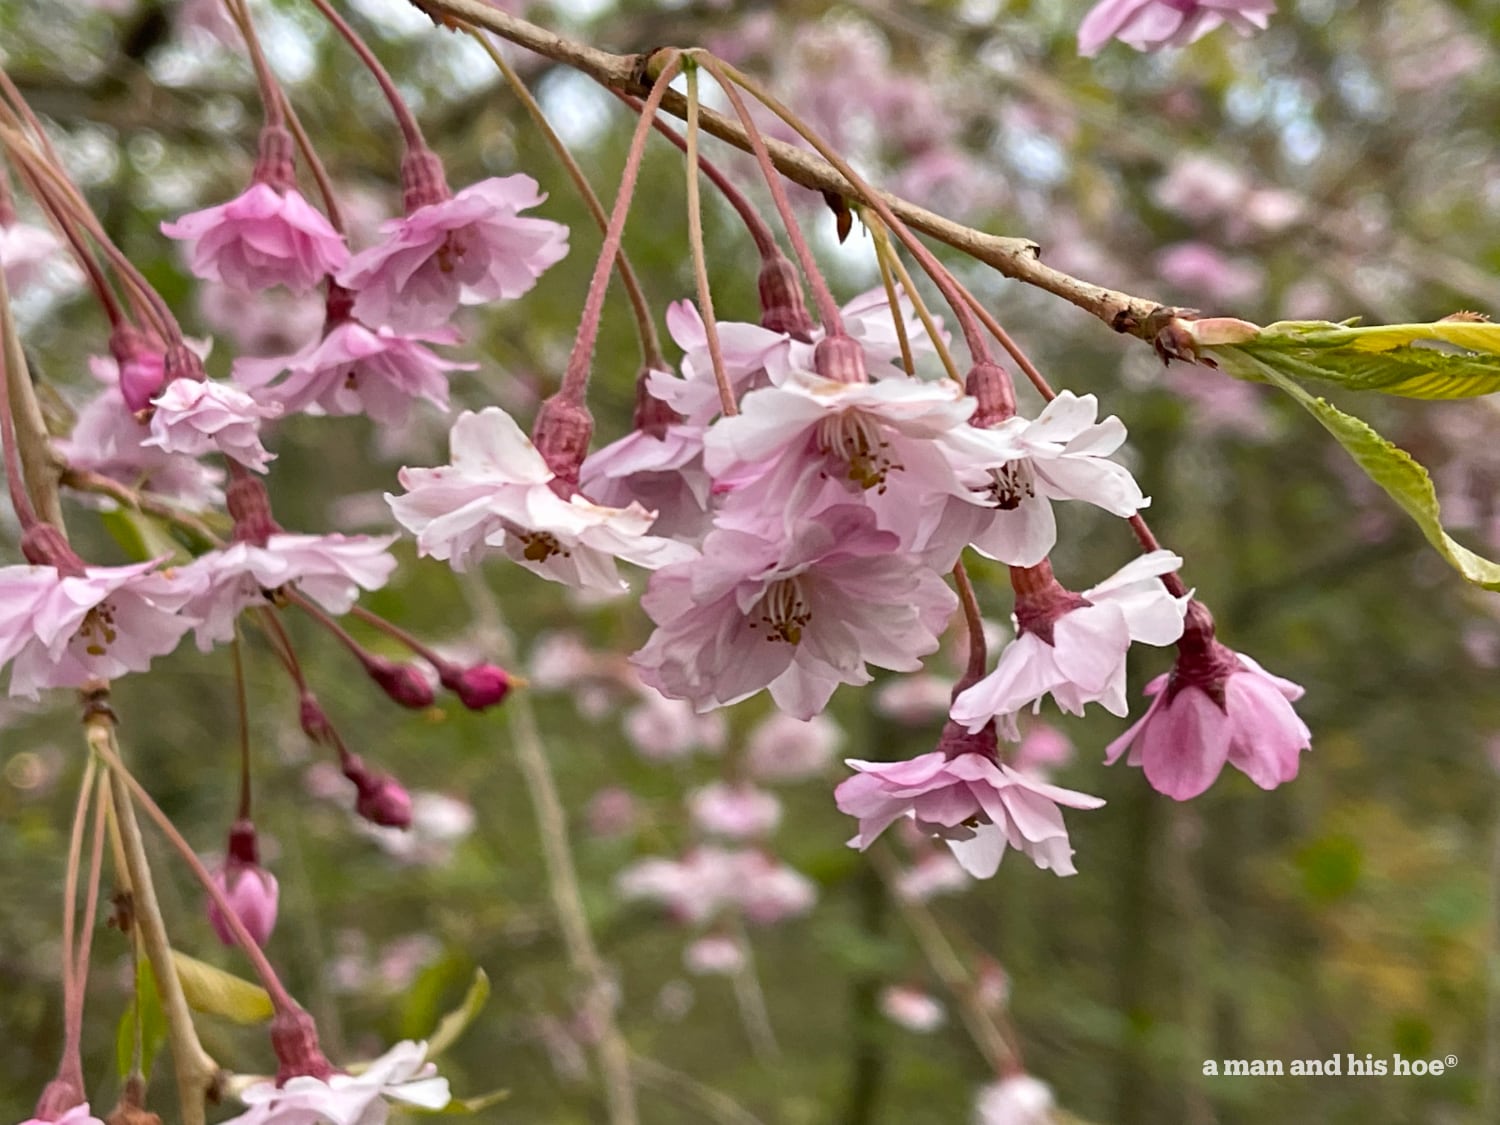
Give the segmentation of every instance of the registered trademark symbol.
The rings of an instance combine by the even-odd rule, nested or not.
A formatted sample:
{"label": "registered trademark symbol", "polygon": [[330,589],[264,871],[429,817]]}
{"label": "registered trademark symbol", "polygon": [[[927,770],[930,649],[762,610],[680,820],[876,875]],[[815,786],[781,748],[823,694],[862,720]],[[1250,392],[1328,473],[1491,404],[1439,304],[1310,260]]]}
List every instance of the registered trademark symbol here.
{"label": "registered trademark symbol", "polygon": [[1457,1056],[1453,1054],[1450,1054],[1445,1057],[1445,1065],[1450,1068],[1456,1066],[1458,1061]]}

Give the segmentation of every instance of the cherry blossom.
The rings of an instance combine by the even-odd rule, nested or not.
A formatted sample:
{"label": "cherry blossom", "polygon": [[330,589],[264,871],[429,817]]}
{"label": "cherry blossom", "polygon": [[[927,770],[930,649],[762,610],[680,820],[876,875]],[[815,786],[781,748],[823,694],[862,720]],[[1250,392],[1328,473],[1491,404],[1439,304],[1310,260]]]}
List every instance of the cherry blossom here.
{"label": "cherry blossom", "polygon": [[1055,1102],[1051,1089],[1043,1082],[1025,1073],[1016,1073],[981,1088],[976,1108],[975,1125],[1053,1125],[1056,1119],[1053,1113]]}
{"label": "cherry blossom", "polygon": [[615,565],[616,558],[650,568],[684,560],[695,554],[690,547],[646,534],[655,516],[637,504],[615,509],[599,505],[576,493],[564,500],[551,487],[554,476],[539,452],[507,413],[494,406],[480,413],[464,412],[450,432],[451,464],[433,469],[403,468],[398,477],[407,494],[386,496],[398,522],[417,535],[419,552],[448,562],[457,570],[466,570],[487,546],[500,548],[512,559],[541,576],[579,588],[614,594],[626,587]]}
{"label": "cherry blossom", "polygon": [[653,688],[641,687],[641,702],[624,714],[623,730],[631,744],[642,757],[650,761],[664,761],[682,759],[698,750],[716,754],[722,747],[726,737],[726,724],[721,714],[697,714],[686,701],[667,698]]}
{"label": "cherry blossom", "polygon": [[386,1125],[392,1103],[439,1111],[452,1100],[447,1079],[437,1076],[434,1064],[425,1061],[426,1043],[403,1040],[356,1075],[336,1073],[324,1080],[304,1075],[289,1078],[281,1087],[270,1081],[253,1084],[239,1095],[248,1110],[221,1125],[307,1125],[324,1120],[342,1125]]}
{"label": "cherry blossom", "polygon": [[699,539],[709,529],[712,480],[703,465],[704,427],[681,424],[667,426],[659,434],[637,429],[590,454],[580,468],[579,489],[601,504],[623,509],[634,503],[658,513],[651,530],[656,534],[675,539]]}
{"label": "cherry blossom", "polygon": [[727,910],[742,912],[749,921],[767,925],[810,909],[817,895],[812,882],[758,849],[733,850],[705,844],[692,850],[680,860],[649,858],[628,866],[616,879],[616,889],[625,899],[645,899],[663,904],[681,922],[702,925]]}
{"label": "cherry blossom", "polygon": [[278,417],[282,412],[280,404],[258,404],[246,393],[230,385],[178,377],[153,401],[154,409],[150,423],[151,436],[142,443],[159,448],[165,452],[199,456],[212,452],[219,452],[257,472],[264,472],[275,455],[268,452],[260,442],[259,429],[262,420]]}
{"label": "cherry blossom", "polygon": [[931,1033],[942,1027],[947,1021],[946,1010],[940,1001],[925,991],[905,985],[892,985],[882,990],[879,1000],[880,1010],[885,1017],[906,1030],[921,1034]]}
{"label": "cherry blossom", "polygon": [[105,1125],[105,1122],[91,1114],[89,1103],[83,1102],[70,1108],[60,1116],[55,1118],[33,1118],[21,1123],[21,1125]]}
{"label": "cherry blossom", "polygon": [[1023,851],[1040,867],[1065,875],[1075,874],[1068,837],[1058,805],[1088,810],[1104,805],[1102,799],[1039,782],[980,752],[963,752],[951,755],[939,749],[907,761],[886,763],[849,759],[846,763],[858,773],[838,785],[834,796],[840,810],[859,819],[859,831],[849,845],[864,850],[895,821],[909,815],[925,833],[945,839],[966,871],[978,878],[993,876],[1008,844]]}
{"label": "cherry blossom", "polygon": [[748,785],[717,782],[688,793],[687,802],[692,820],[704,832],[729,839],[746,840],[770,835],[781,821],[781,803],[771,794]]}
{"label": "cherry blossom", "polygon": [[[1132,641],[1160,646],[1174,643],[1181,636],[1188,598],[1169,595],[1158,577],[1179,569],[1182,559],[1171,552],[1158,550],[1139,557],[1081,596],[1068,594],[1053,582],[1043,606],[1020,620],[1016,638],[1002,651],[995,670],[957,696],[950,715],[973,732],[993,719],[1009,717],[1048,694],[1069,714],[1082,714],[1085,704],[1095,701],[1122,718],[1128,711],[1125,695],[1125,655]],[[1012,718],[1004,724],[1008,737],[1016,737]]]}
{"label": "cherry blossom", "polygon": [[1173,672],[1154,678],[1145,690],[1154,699],[1144,716],[1107,748],[1106,760],[1112,764],[1129,748],[1128,764],[1141,766],[1151,787],[1178,800],[1189,800],[1210,788],[1228,761],[1267,791],[1297,777],[1301,752],[1310,747],[1311,734],[1291,705],[1305,693],[1300,685],[1266,672],[1257,662],[1216,642],[1206,610],[1194,603]]}
{"label": "cherry blossom", "polygon": [[842,729],[828,715],[818,715],[806,720],[776,710],[766,717],[750,732],[745,745],[745,764],[748,772],[761,782],[789,782],[816,776],[824,770],[843,740]]}
{"label": "cherry blossom", "polygon": [[424,399],[445,412],[448,408],[448,371],[477,369],[478,363],[445,360],[424,346],[429,343],[454,344],[461,338],[451,327],[403,334],[384,327],[373,330],[351,319],[337,325],[323,338],[291,356],[264,359],[242,358],[234,363],[232,374],[236,384],[253,391],[259,401],[278,404],[288,413],[305,411],[335,416],[365,414],[383,425],[399,425],[406,422],[413,399]]}
{"label": "cherry blossom", "polygon": [[0,568],[0,667],[11,663],[10,695],[36,699],[41,688],[80,687],[90,680],[111,680],[130,672],[146,671],[153,659],[171,652],[196,620],[180,611],[194,591],[192,584],[179,573],[158,570],[158,561],[119,567],[89,567],[79,574],[66,574],[52,566],[13,566]]}
{"label": "cherry blossom", "polygon": [[1084,18],[1078,33],[1078,53],[1086,58],[1098,54],[1110,38],[1117,38],[1139,51],[1154,51],[1162,48],[1188,45],[1226,23],[1242,35],[1265,29],[1276,6],[1273,0],[1101,0]]}
{"label": "cherry blossom", "polygon": [[47,264],[61,248],[58,238],[46,228],[23,222],[0,223],[0,268],[4,269],[7,288],[14,294],[22,294],[41,277]]}
{"label": "cherry blossom", "polygon": [[706,538],[702,558],[662,568],[652,578],[641,604],[659,627],[633,659],[644,681],[670,697],[688,699],[699,711],[733,703],[768,687],[779,707],[797,718],[808,719],[822,710],[837,685],[869,683],[868,663],[895,670],[916,670],[922,657],[938,648],[938,637],[957,601],[941,579],[897,552],[897,537],[877,529],[869,509],[845,504],[822,511],[817,520],[799,523],[783,541],[733,529],[717,529]]}
{"label": "cherry blossom", "polygon": [[732,936],[719,934],[709,934],[688,945],[684,951],[683,962],[688,971],[697,975],[732,975],[740,971],[746,964],[746,952],[742,944]]}
{"label": "cherry blossom", "polygon": [[567,254],[568,229],[557,223],[518,214],[544,201],[536,181],[525,174],[479,181],[443,201],[428,204],[382,225],[383,242],[357,254],[337,276],[338,284],[356,292],[354,315],[366,324],[410,332],[445,324],[459,304],[469,305],[521,296],[532,288],[539,276]]}
{"label": "cherry blossom", "polygon": [[195,276],[243,290],[260,290],[283,284],[295,293],[305,293],[348,264],[349,253],[341,234],[291,186],[280,190],[266,182],[254,182],[244,193],[224,204],[186,215],[176,221],[160,225],[166,236],[191,243],[190,267]]}
{"label": "cherry blossom", "polygon": [[269,535],[264,543],[241,541],[204,553],[179,571],[194,588],[186,611],[198,621],[196,639],[202,652],[233,639],[236,619],[246,608],[270,604],[267,593],[291,584],[334,615],[348,613],[360,591],[382,588],[398,564],[388,551],[396,537],[292,534],[278,531]]}

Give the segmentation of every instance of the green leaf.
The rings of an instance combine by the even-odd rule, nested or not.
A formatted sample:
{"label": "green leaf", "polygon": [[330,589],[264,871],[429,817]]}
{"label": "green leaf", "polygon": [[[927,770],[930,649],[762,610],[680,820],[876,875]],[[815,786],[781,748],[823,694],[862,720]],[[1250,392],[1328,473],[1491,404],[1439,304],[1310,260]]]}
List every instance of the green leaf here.
{"label": "green leaf", "polygon": [[[1474,552],[1451,538],[1442,527],[1440,507],[1430,476],[1422,465],[1358,418],[1343,413],[1322,398],[1316,398],[1291,379],[1254,357],[1246,355],[1242,359],[1258,368],[1264,380],[1277,386],[1298,402],[1334,436],[1365,473],[1407,512],[1436,550],[1471,583],[1490,590],[1500,590],[1500,565]],[[1238,355],[1233,361],[1243,362]],[[1224,354],[1235,350],[1226,348]]]}
{"label": "green leaf", "polygon": [[427,1058],[434,1058],[450,1048],[477,1017],[489,998],[491,990],[489,979],[482,968],[477,968],[472,981],[459,1007],[441,1018],[428,1040]]}
{"label": "green leaf", "polygon": [[221,1016],[237,1023],[248,1025],[263,1023],[273,1016],[273,1007],[269,996],[264,989],[222,970],[173,949],[172,956],[187,1002],[195,1011]]}
{"label": "green leaf", "polygon": [[191,557],[156,518],[131,509],[119,508],[99,514],[101,521],[111,536],[130,557],[142,561],[166,556],[180,562],[187,562]]}
{"label": "green leaf", "polygon": [[121,1079],[128,1077],[131,1071],[134,1053],[137,1004],[141,1013],[141,1068],[143,1077],[149,1079],[155,1059],[166,1039],[167,1031],[165,1019],[149,961],[143,957],[138,959],[134,995],[131,1004],[120,1020],[117,1031],[117,1068]]}
{"label": "green leaf", "polygon": [[1258,366],[1244,363],[1247,357],[1287,377],[1318,380],[1354,390],[1368,390],[1410,398],[1447,400],[1474,397],[1500,391],[1500,323],[1458,321],[1361,327],[1323,322],[1278,322],[1261,329],[1254,339],[1232,346],[1206,346],[1202,350],[1218,358],[1227,373],[1256,381],[1267,381]]}

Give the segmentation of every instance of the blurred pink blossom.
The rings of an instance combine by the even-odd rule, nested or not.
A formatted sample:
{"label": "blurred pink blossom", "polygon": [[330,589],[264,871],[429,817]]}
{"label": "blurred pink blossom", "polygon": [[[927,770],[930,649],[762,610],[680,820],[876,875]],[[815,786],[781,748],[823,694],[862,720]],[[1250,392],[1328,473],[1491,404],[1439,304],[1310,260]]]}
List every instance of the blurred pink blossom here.
{"label": "blurred pink blossom", "polygon": [[942,1027],[947,1021],[946,1011],[942,1003],[926,991],[903,985],[892,985],[882,990],[879,1000],[880,1010],[885,1017],[906,1030],[922,1034],[930,1033]]}

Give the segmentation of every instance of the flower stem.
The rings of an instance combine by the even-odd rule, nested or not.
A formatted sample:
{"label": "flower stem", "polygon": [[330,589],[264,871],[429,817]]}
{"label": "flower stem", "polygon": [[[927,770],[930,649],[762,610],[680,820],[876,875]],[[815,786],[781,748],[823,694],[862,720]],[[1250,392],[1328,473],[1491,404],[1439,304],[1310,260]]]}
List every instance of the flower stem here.
{"label": "flower stem", "polygon": [[310,0],[313,4],[350,46],[371,73],[389,104],[403,136],[407,149],[412,152],[426,151],[427,146],[416,120],[397,89],[389,74],[369,47],[358,34],[326,0]]}
{"label": "flower stem", "polygon": [[684,150],[688,167],[686,183],[690,242],[696,288],[713,372],[724,416],[734,416],[739,412],[725,364],[707,269],[698,170],[699,107],[697,66],[689,64],[687,68],[687,86],[688,110]]}
{"label": "flower stem", "polygon": [[240,788],[237,820],[249,820],[252,815],[252,792],[250,738],[247,689],[245,678],[240,634],[236,628],[231,646],[239,721],[240,777]]}
{"label": "flower stem", "polygon": [[3,270],[0,270],[0,379],[3,383],[4,402],[0,406],[4,416],[0,420],[8,481],[18,520],[26,528],[28,516],[33,524],[40,518],[65,532],[57,485],[59,467],[31,379],[15,321]]}
{"label": "flower stem", "polygon": [[268,65],[245,0],[226,0],[230,15],[240,31],[249,52],[263,104],[265,126],[275,128],[284,127],[282,91]]}
{"label": "flower stem", "polygon": [[952,571],[962,607],[968,634],[968,661],[964,678],[966,684],[972,685],[984,677],[987,665],[987,650],[982,617],[974,589],[962,561],[957,561]]}
{"label": "flower stem", "polygon": [[[551,125],[542,109],[522,79],[487,35],[477,28],[469,27],[468,32],[483,48],[495,64],[558,160],[563,165],[570,180],[602,233],[608,230],[608,218],[598,197],[578,163]],[[650,309],[637,276],[623,248],[618,253],[616,268],[632,308],[642,355],[643,366],[656,370],[665,369],[660,343]]]}
{"label": "flower stem", "polygon": [[562,400],[583,405],[608,282],[621,241],[624,227],[634,193],[652,117],[656,111],[670,83],[682,66],[682,55],[677,51],[668,51],[669,57],[656,78],[633,136],[621,176],[621,183],[587,295],[574,346],[570,354],[558,394]]}
{"label": "flower stem", "polygon": [[[877,219],[872,223],[867,220],[866,225],[872,236],[883,274],[888,269],[896,275],[905,293],[911,302],[949,377],[962,385],[964,381],[934,319],[890,240],[888,229]],[[898,304],[892,308],[893,319],[904,332],[903,318]]]}

